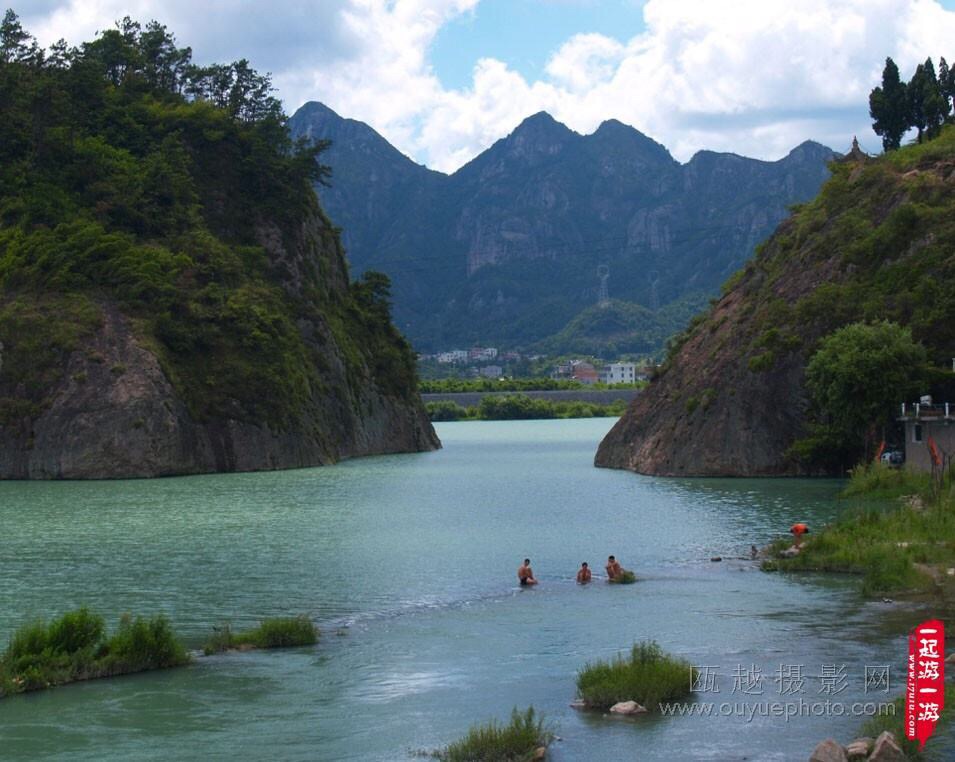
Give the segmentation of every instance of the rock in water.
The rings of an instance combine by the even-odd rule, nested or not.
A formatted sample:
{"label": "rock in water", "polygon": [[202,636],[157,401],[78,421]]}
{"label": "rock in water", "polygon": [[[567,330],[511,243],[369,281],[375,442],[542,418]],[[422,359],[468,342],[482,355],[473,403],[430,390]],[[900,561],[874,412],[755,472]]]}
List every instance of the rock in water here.
{"label": "rock in water", "polygon": [[540,762],[546,758],[547,749],[543,746],[536,748],[533,754],[532,759],[533,762]]}
{"label": "rock in water", "polygon": [[611,707],[609,711],[613,714],[628,715],[638,714],[647,712],[646,708],[632,700],[630,701],[619,702]]}
{"label": "rock in water", "polygon": [[826,739],[818,744],[810,757],[809,762],[848,762],[846,751],[839,743],[832,739]]}
{"label": "rock in water", "polygon": [[868,759],[868,762],[905,762],[906,758],[900,747],[896,741],[894,735],[889,731],[883,731],[876,740],[871,754]]}

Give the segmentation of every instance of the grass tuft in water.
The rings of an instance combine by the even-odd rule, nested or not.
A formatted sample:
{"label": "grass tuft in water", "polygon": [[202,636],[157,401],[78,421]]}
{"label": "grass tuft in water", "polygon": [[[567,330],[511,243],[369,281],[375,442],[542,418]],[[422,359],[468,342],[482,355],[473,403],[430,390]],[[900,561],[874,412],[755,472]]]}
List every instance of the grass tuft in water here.
{"label": "grass tuft in water", "polygon": [[534,708],[530,706],[526,711],[522,712],[515,708],[507,725],[492,721],[486,724],[473,726],[465,737],[436,752],[431,755],[442,762],[528,762],[533,759],[537,749],[548,745],[554,736],[545,726],[544,721],[536,716]]}
{"label": "grass tuft in water", "polygon": [[257,628],[235,634],[227,623],[219,627],[203,646],[204,654],[209,655],[232,649],[251,648],[279,648],[311,645],[317,643],[319,632],[310,619],[304,616],[264,619]]}
{"label": "grass tuft in water", "polygon": [[606,710],[618,702],[634,700],[653,712],[661,702],[670,701],[688,695],[691,691],[695,669],[688,661],[665,654],[655,641],[646,641],[634,645],[629,656],[618,656],[609,661],[598,661],[587,665],[577,674],[577,692],[589,708]]}
{"label": "grass tuft in water", "polygon": [[0,657],[0,696],[36,690],[83,680],[108,677],[187,664],[190,659],[184,647],[172,632],[165,617],[159,615],[149,620],[124,614],[117,630],[111,637],[107,637],[103,618],[84,607],[65,614],[48,624],[41,621],[25,624],[14,633],[7,648]]}

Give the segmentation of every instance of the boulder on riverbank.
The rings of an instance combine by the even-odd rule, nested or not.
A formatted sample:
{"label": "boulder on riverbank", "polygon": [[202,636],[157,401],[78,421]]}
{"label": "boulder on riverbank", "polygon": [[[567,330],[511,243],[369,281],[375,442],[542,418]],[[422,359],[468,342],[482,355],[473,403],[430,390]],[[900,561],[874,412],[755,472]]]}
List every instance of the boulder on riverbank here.
{"label": "boulder on riverbank", "polygon": [[846,752],[850,762],[854,760],[862,760],[867,759],[874,743],[874,739],[867,737],[863,737],[852,741],[846,748]]}
{"label": "boulder on riverbank", "polygon": [[849,762],[866,760],[864,762],[905,762],[906,758],[892,732],[887,730],[882,732],[874,742],[872,738],[865,737],[855,739],[846,748],[833,739],[826,739],[818,744],[810,757],[809,762]]}
{"label": "boulder on riverbank", "polygon": [[626,715],[634,715],[648,712],[646,708],[635,701],[631,700],[629,701],[624,701],[614,704],[609,711],[611,714]]}
{"label": "boulder on riverbank", "polygon": [[848,762],[848,759],[845,748],[835,740],[830,738],[819,743],[814,750],[808,762]]}
{"label": "boulder on riverbank", "polygon": [[897,742],[893,734],[889,731],[883,731],[878,737],[875,742],[871,753],[867,762],[905,762],[906,757]]}

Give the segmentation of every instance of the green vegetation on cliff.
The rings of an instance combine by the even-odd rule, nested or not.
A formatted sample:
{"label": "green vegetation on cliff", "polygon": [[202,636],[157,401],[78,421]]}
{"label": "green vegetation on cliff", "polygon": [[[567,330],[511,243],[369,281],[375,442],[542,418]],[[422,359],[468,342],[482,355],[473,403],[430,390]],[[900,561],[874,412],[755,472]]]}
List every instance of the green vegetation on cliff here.
{"label": "green vegetation on cliff", "polygon": [[36,690],[72,682],[177,666],[188,663],[190,658],[182,645],[171,631],[167,620],[161,615],[148,620],[124,614],[114,635],[107,636],[103,618],[82,607],[48,623],[40,621],[23,626],[14,633],[7,648],[0,656],[0,696]]}
{"label": "green vegetation on cliff", "polygon": [[287,428],[314,392],[322,390],[326,360],[301,326],[327,324],[356,384],[369,376],[383,394],[411,396],[416,374],[410,348],[390,324],[387,278],[371,272],[357,284],[335,283],[341,268],[313,255],[295,258],[311,220],[319,237],[340,257],[338,240],[318,206],[311,186],[329,171],[315,160],[326,144],[293,143],[267,76],[257,74],[244,60],[227,65],[197,66],[164,27],[155,22],[142,26],[128,18],[76,49],[60,45],[43,52],[8,11],[0,30],[0,340],[3,344],[0,383],[0,425],[39,416],[70,352],[99,325],[105,304],[115,305],[131,320],[142,343],[156,353],[168,377],[196,420],[229,418]]}
{"label": "green vegetation on cliff", "polygon": [[[928,392],[939,399],[955,399],[955,375],[950,370],[955,341],[955,149],[955,125],[947,125],[934,140],[902,148],[877,158],[856,157],[831,164],[832,176],[815,199],[798,207],[747,265],[725,284],[722,298],[671,343],[667,361],[643,397],[644,422],[629,421],[623,426],[640,430],[639,444],[654,442],[657,431],[673,423],[670,407],[685,402],[690,416],[664,441],[674,443],[656,452],[660,462],[680,461],[680,473],[691,473],[689,438],[712,453],[716,441],[723,443],[723,460],[734,465],[723,469],[717,456],[706,472],[741,473],[740,465],[758,461],[759,473],[842,473],[874,450],[899,403]],[[711,389],[710,405],[689,410],[689,402]]]}

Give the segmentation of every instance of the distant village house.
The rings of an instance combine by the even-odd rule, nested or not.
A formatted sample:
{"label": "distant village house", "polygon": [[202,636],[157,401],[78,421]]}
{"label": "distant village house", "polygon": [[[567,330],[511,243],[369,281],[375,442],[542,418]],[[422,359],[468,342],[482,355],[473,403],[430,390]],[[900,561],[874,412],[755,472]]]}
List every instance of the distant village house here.
{"label": "distant village house", "polygon": [[573,366],[572,378],[577,381],[589,385],[597,383],[599,379],[598,373],[592,364],[585,362],[578,362]]}
{"label": "distant village house", "polygon": [[625,383],[634,383],[637,379],[636,363],[611,363],[607,369],[607,378],[606,383],[610,384]]}
{"label": "distant village house", "polygon": [[497,358],[498,354],[498,349],[493,347],[473,347],[468,352],[468,359],[472,361],[481,362],[493,360]]}

